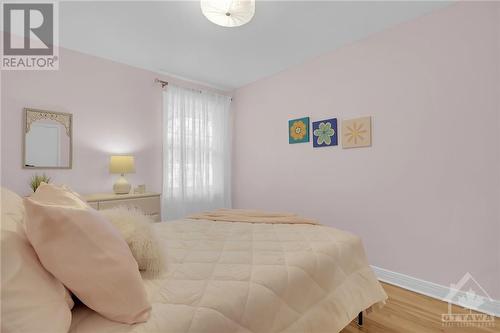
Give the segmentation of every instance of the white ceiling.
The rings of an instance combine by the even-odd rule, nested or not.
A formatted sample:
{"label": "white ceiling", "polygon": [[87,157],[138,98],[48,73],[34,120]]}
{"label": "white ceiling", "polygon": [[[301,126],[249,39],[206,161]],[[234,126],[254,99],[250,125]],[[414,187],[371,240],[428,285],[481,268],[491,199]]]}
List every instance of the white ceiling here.
{"label": "white ceiling", "polygon": [[249,24],[234,28],[222,28],[208,21],[201,13],[199,1],[159,1],[61,2],[59,11],[60,23],[60,44],[65,47],[147,69],[205,83],[224,90],[231,90],[285,69],[311,58],[405,21],[412,19],[448,4],[448,2],[404,1],[375,2],[353,1],[349,2],[331,1],[256,1],[256,15]]}

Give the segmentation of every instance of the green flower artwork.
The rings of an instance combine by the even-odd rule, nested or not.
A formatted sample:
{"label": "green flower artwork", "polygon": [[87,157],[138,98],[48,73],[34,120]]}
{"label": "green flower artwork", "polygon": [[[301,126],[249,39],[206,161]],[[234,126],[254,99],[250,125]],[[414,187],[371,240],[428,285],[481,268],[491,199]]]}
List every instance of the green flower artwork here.
{"label": "green flower artwork", "polygon": [[313,147],[319,147],[334,146],[338,144],[337,135],[337,121],[336,117],[331,119],[321,121],[313,122]]}

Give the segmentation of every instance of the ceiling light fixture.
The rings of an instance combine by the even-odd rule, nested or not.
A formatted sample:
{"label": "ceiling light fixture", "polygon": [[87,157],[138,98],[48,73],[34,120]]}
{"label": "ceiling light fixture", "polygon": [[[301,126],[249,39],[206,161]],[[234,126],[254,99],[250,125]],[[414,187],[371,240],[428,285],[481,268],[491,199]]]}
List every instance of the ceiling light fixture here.
{"label": "ceiling light fixture", "polygon": [[255,0],[201,0],[201,9],[205,17],[211,22],[224,27],[235,27],[243,25],[249,22],[253,17],[255,13]]}

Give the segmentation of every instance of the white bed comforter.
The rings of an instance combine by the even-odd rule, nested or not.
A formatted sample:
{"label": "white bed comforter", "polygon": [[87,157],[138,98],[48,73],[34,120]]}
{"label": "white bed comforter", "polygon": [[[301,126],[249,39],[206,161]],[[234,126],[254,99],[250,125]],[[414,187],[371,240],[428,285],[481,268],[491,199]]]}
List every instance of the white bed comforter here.
{"label": "white bed comforter", "polygon": [[380,302],[384,302],[387,297],[368,264],[360,237],[328,227],[312,225],[258,224],[185,220],[156,224],[155,228],[164,240],[168,253],[168,273],[161,279],[144,281],[153,309],[148,322],[131,326],[112,322],[83,306],[74,310],[71,333],[226,333],[233,332],[244,333],[299,332],[335,333],[343,329],[360,311]]}

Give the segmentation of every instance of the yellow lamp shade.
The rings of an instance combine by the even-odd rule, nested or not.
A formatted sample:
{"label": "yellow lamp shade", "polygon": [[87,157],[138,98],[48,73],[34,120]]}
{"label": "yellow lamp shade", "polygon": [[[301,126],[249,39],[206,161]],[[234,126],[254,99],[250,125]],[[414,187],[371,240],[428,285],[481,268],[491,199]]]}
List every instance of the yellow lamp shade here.
{"label": "yellow lamp shade", "polygon": [[110,173],[121,174],[130,173],[134,173],[135,171],[135,166],[134,157],[129,155],[126,156],[122,155],[113,155],[115,156],[110,156],[110,160],[109,169]]}

